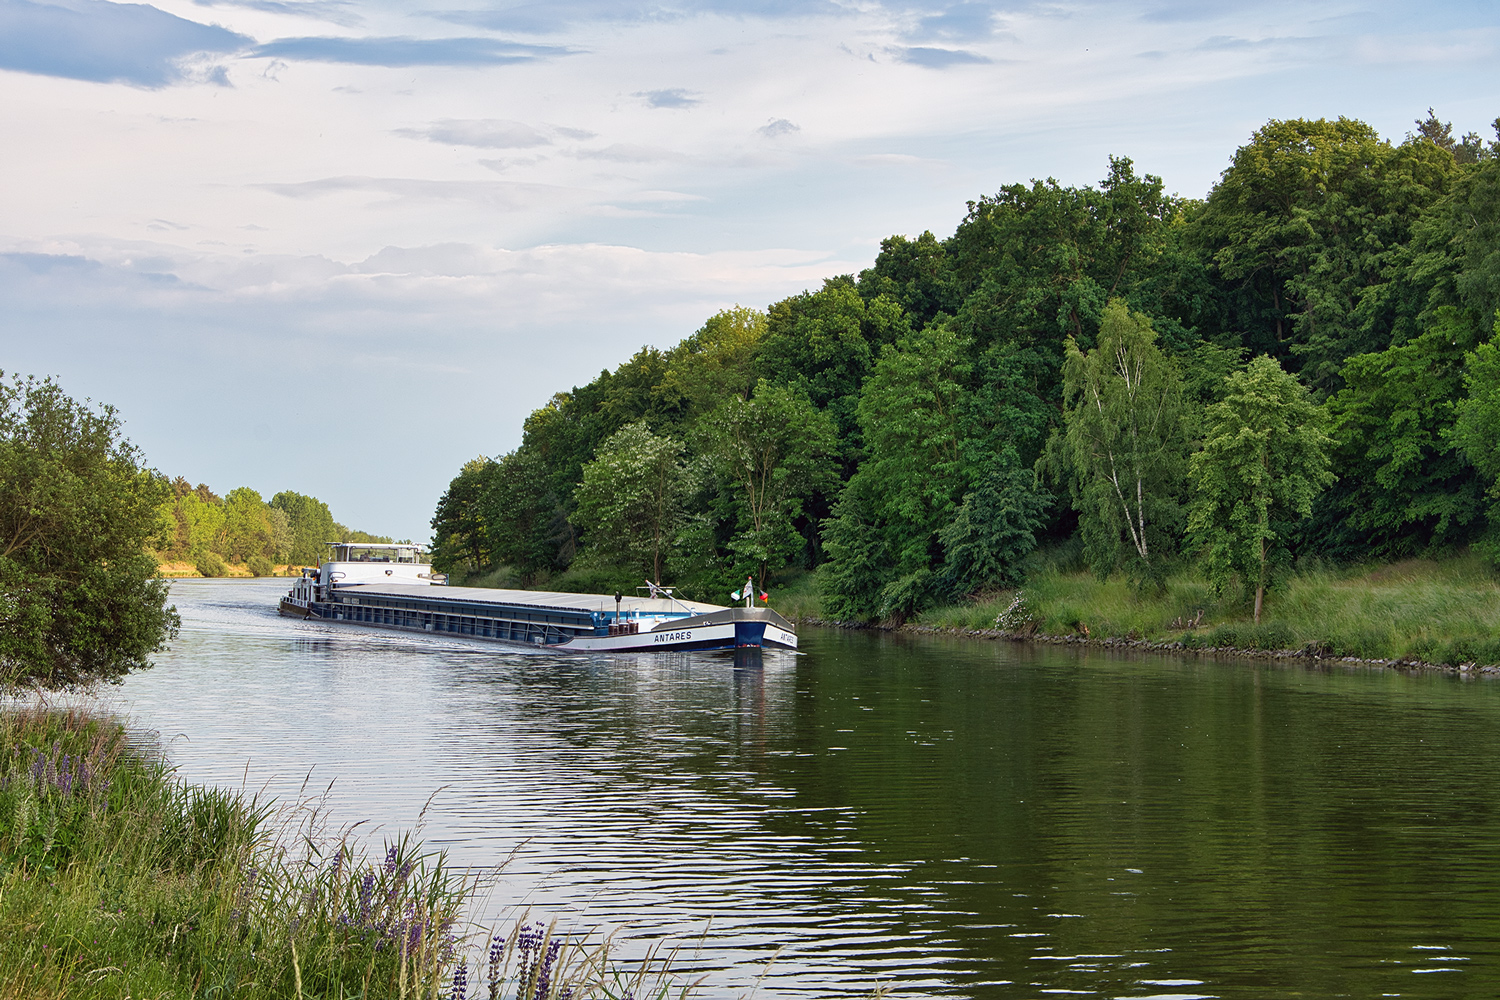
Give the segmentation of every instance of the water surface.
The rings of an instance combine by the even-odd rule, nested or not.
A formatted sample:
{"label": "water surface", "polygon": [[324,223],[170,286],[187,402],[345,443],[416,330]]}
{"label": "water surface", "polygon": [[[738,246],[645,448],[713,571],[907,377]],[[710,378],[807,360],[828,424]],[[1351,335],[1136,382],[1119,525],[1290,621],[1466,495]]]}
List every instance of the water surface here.
{"label": "water surface", "polygon": [[867,996],[881,982],[903,997],[1478,997],[1500,995],[1500,684],[1360,669],[1328,671],[805,629],[801,654],[644,654],[582,657],[280,619],[273,608],[284,581],[181,581],[172,586],[184,633],[153,670],[128,678],[119,697],[137,724],[158,730],[187,779],[264,789],[289,801],[304,787],[323,791],[338,822],[370,821],[361,831],[374,843],[414,826],[464,866],[507,865],[476,910],[481,921],[502,920],[524,905],[577,927],[620,925],[636,953],[654,939],[687,943],[677,967],[708,978],[702,996],[811,997]]}

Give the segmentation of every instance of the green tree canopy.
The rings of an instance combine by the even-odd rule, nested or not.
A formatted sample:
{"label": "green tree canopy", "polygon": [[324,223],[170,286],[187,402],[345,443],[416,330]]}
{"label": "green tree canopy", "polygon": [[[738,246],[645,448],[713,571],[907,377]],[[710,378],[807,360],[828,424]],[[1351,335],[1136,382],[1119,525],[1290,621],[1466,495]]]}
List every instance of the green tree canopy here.
{"label": "green tree canopy", "polygon": [[[826,603],[835,617],[904,619],[945,594],[942,572],[945,552],[941,534],[977,482],[988,473],[1007,444],[1007,429],[999,425],[1006,412],[984,404],[994,401],[974,390],[975,365],[971,359],[972,341],[958,333],[948,321],[904,333],[895,344],[885,346],[859,397],[858,414],[869,454],[846,486],[824,531],[829,561],[819,581]],[[951,537],[957,548],[970,537],[966,529]],[[952,582],[970,579],[966,571],[945,578]]]}
{"label": "green tree canopy", "polygon": [[1368,550],[1388,559],[1418,555],[1431,548],[1464,543],[1484,519],[1483,489],[1463,451],[1450,436],[1464,397],[1464,356],[1474,346],[1469,327],[1452,307],[1442,307],[1430,329],[1411,342],[1379,353],[1354,356],[1345,363],[1342,374],[1346,387],[1327,401],[1332,436],[1337,443],[1332,455],[1341,477],[1319,505],[1329,507],[1345,551]]}
{"label": "green tree canopy", "polygon": [[483,501],[491,479],[498,467],[492,459],[481,456],[466,463],[441,497],[431,523],[434,532],[433,555],[433,568],[445,573],[452,573],[464,568],[476,570],[488,565],[490,550]]}
{"label": "green tree canopy", "polygon": [[1192,229],[1224,291],[1225,325],[1244,333],[1247,348],[1300,364],[1307,384],[1318,388],[1334,389],[1343,357],[1390,347],[1391,304],[1378,293],[1422,213],[1446,193],[1458,172],[1451,152],[1424,140],[1393,147],[1364,122],[1343,118],[1267,122],[1235,155]]}
{"label": "green tree canopy", "polygon": [[1202,450],[1191,457],[1191,474],[1195,493],[1187,523],[1192,544],[1201,551],[1209,578],[1222,589],[1236,573],[1247,590],[1254,588],[1254,621],[1260,622],[1264,595],[1274,569],[1287,559],[1286,542],[1293,523],[1310,515],[1315,497],[1333,481],[1328,457],[1333,442],[1324,431],[1327,415],[1310,397],[1308,390],[1273,358],[1262,355],[1228,378],[1224,399],[1209,408],[1209,432]]}
{"label": "green tree canopy", "polygon": [[1183,384],[1176,366],[1157,346],[1150,320],[1114,300],[1104,309],[1096,348],[1086,353],[1069,337],[1064,368],[1064,425],[1049,450],[1049,466],[1069,478],[1089,564],[1101,579],[1122,565],[1130,568],[1135,578],[1160,581],[1181,532],[1181,502],[1186,473],[1187,445],[1184,432]]}
{"label": "green tree canopy", "polygon": [[291,491],[281,491],[274,495],[269,505],[274,509],[285,512],[289,520],[290,531],[293,541],[288,557],[293,562],[311,565],[321,564],[327,552],[329,542],[338,541],[336,524],[327,505],[316,498]]}
{"label": "green tree canopy", "polygon": [[832,419],[815,408],[800,389],[760,382],[749,400],[732,397],[704,421],[701,446],[734,509],[735,532],[728,546],[741,564],[735,570],[753,571],[763,584],[768,571],[780,571],[805,544],[796,527],[806,500],[816,493],[832,491],[838,481],[833,457],[838,447]]}
{"label": "green tree canopy", "polygon": [[527,581],[570,560],[573,553],[574,533],[544,464],[532,446],[523,444],[521,448],[500,458],[491,474],[481,501],[492,564],[512,566]]}
{"label": "green tree canopy", "polygon": [[1488,486],[1488,494],[1495,502],[1489,512],[1489,530],[1482,546],[1494,562],[1500,565],[1500,311],[1495,314],[1493,338],[1466,356],[1464,378],[1468,394],[1458,405],[1457,418],[1450,437],[1460,447]]}
{"label": "green tree canopy", "polygon": [[148,547],[161,528],[160,505],[171,495],[168,481],[142,468],[139,451],[119,435],[119,421],[112,406],[93,408],[70,399],[53,380],[0,380],[0,678],[7,687],[24,684],[58,687],[120,678],[129,671],[149,666],[149,657],[175,636],[179,620]]}
{"label": "green tree canopy", "polygon": [[666,369],[655,393],[664,400],[671,401],[689,420],[709,413],[730,397],[749,399],[757,383],[755,365],[757,351],[767,331],[766,313],[737,306],[715,314],[697,331],[665,354]]}
{"label": "green tree canopy", "polygon": [[604,442],[594,460],[584,467],[582,481],[575,495],[576,508],[570,520],[581,530],[587,550],[626,569],[648,575],[653,582],[661,582],[663,566],[683,522],[683,499],[690,485],[682,457],[683,443],[653,434],[643,421],[627,425]]}

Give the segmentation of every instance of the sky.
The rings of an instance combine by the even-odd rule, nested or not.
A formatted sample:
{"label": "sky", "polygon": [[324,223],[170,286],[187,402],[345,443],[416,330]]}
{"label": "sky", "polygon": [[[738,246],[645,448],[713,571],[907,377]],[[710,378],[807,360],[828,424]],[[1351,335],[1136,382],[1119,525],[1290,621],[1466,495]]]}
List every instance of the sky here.
{"label": "sky", "polygon": [[0,0],[0,370],[57,378],[70,395],[114,404],[150,466],[224,492],[239,486],[316,495],[348,526],[426,541],[434,504],[464,461],[514,449],[526,414],[648,345],[671,347],[723,307],[765,305],[869,265],[887,235],[951,234],[972,199],[1033,178],[1096,184],[1121,154],[1183,196],[1204,197],[1241,143],[1269,119],[1355,116],[1398,142],[1427,111],[1488,139],[1500,107],[1500,5],[1487,2],[1382,3],[1141,0],[1041,3],[988,0],[407,0],[164,0],[153,5],[90,0]]}

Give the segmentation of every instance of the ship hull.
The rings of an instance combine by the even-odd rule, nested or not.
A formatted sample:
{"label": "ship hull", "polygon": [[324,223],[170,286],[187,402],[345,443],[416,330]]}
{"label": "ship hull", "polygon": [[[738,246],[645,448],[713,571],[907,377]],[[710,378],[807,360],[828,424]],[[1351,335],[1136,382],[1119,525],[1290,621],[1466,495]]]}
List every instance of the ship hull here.
{"label": "ship hull", "polygon": [[279,612],[289,617],[415,633],[469,638],[503,645],[570,653],[644,652],[676,650],[731,650],[739,648],[797,649],[797,634],[788,622],[769,608],[723,608],[656,622],[625,619],[612,626],[610,616],[529,602],[484,601],[477,591],[448,590],[453,599],[434,588],[416,588],[416,593],[398,588],[336,588],[330,599],[302,601],[287,596],[280,601]]}

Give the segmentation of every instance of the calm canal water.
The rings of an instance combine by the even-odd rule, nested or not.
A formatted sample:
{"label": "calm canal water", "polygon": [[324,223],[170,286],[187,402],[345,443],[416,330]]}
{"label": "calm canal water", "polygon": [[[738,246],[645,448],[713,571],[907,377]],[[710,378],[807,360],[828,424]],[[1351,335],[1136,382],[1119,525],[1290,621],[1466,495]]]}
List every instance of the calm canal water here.
{"label": "calm canal water", "polygon": [[374,842],[412,827],[429,799],[422,835],[463,865],[509,863],[479,907],[482,920],[502,920],[522,905],[576,927],[627,924],[628,951],[660,937],[687,944],[676,966],[708,977],[703,997],[764,997],[862,997],[883,982],[898,996],[1023,997],[1486,997],[1500,995],[1500,684],[1388,673],[1115,657],[996,643],[803,630],[804,652],[738,660],[727,654],[571,657],[281,620],[273,608],[284,581],[183,581],[172,587],[184,633],[154,670],[129,678],[117,697],[138,725],[158,730],[185,778],[295,795],[309,773],[339,822],[370,820]]}

